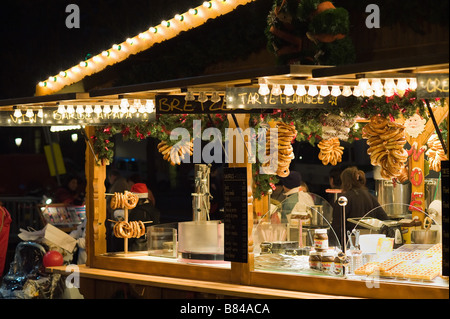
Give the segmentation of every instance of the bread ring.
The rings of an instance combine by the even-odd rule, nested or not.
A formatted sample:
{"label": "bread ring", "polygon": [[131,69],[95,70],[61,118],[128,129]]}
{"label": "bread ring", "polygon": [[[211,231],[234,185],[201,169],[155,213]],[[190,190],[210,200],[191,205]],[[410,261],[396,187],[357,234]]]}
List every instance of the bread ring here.
{"label": "bread ring", "polygon": [[139,199],[138,195],[132,193],[127,191],[125,191],[125,193],[123,195],[123,204],[125,208],[129,209],[133,209],[137,204],[139,200]]}

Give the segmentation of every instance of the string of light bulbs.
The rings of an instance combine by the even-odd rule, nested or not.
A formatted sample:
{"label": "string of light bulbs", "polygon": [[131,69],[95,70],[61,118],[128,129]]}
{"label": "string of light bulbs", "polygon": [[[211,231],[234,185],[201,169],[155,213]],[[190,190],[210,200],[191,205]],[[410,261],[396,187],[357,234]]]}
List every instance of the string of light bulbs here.
{"label": "string of light bulbs", "polygon": [[352,95],[357,97],[364,96],[369,97],[374,95],[379,97],[384,96],[391,97],[396,93],[403,92],[409,89],[414,91],[417,87],[417,82],[416,78],[398,78],[400,79],[388,78],[384,79],[376,78],[371,79],[371,83],[366,77],[358,80],[358,85],[353,87],[345,84],[342,88],[338,85],[304,84],[289,84],[291,83],[281,84],[273,83],[269,89],[269,83],[260,83],[258,93],[263,96],[269,95],[278,96],[282,94],[286,96],[291,96],[295,94],[299,96],[309,95],[310,96],[326,96],[331,95],[336,97],[341,95],[347,97]]}
{"label": "string of light bulbs", "polygon": [[118,44],[114,44],[111,48],[105,50],[99,54],[55,75],[50,76],[48,79],[40,81],[36,87],[36,95],[41,96],[55,93],[67,86],[80,81],[85,77],[99,72],[107,67],[126,59],[131,55],[147,50],[153,45],[175,37],[182,32],[195,28],[205,23],[210,19],[214,19],[230,12],[240,5],[247,4],[255,0],[210,0],[197,7],[193,8],[182,14],[176,14],[171,20],[164,20],[158,25],[152,26],[147,30]]}

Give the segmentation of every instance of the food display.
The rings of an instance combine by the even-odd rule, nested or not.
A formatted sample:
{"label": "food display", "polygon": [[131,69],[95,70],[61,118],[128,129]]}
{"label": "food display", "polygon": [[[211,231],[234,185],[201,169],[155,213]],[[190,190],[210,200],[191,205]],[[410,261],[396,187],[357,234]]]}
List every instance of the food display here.
{"label": "food display", "polygon": [[167,144],[164,140],[157,145],[157,147],[159,152],[163,155],[163,159],[168,161],[172,166],[179,165],[181,164],[181,162],[187,155],[190,156],[193,154],[193,143],[192,141],[185,143],[181,141],[173,145],[174,146]]}
{"label": "food display", "polygon": [[[420,249],[408,252],[401,251],[394,254],[390,257],[383,261],[369,262],[355,270],[355,275],[368,275],[377,274],[382,277],[393,277],[399,279],[426,280],[432,280],[441,274],[442,266],[442,244],[438,243],[425,250]],[[415,245],[407,245],[411,247]]]}
{"label": "food display", "polygon": [[430,138],[428,139],[427,143],[428,149],[425,154],[429,157],[428,158],[429,164],[431,169],[437,172],[440,172],[441,168],[441,161],[446,159],[445,153],[443,149],[440,141],[437,134],[432,134]]}
{"label": "food display", "polygon": [[291,161],[294,157],[292,143],[297,134],[296,129],[292,126],[283,122],[277,121],[274,128],[278,129],[278,134],[273,134],[273,129],[269,129],[268,132],[266,147],[266,155],[269,156],[271,155],[271,148],[270,150],[271,145],[276,147],[272,151],[277,151],[278,164],[276,174],[281,177],[287,177],[290,173],[289,168]]}
{"label": "food display", "polygon": [[405,129],[404,125],[391,121],[384,117],[380,116],[373,116],[367,124],[362,128],[362,137],[366,139],[369,147],[367,152],[370,156],[372,165],[381,167],[380,173],[382,178],[390,180],[402,176],[405,170],[405,163],[408,157],[408,152],[403,148],[406,142]]}
{"label": "food display", "polygon": [[124,221],[119,221],[114,225],[113,230],[115,237],[120,238],[138,238],[144,235],[146,231],[145,224],[141,221],[130,221],[128,222]]}
{"label": "food display", "polygon": [[123,193],[115,192],[114,195],[111,200],[110,205],[112,209],[117,209],[122,208],[133,209],[136,205],[138,201],[139,200],[138,195],[132,193],[128,191],[126,191]]}
{"label": "food display", "polygon": [[321,140],[318,145],[320,152],[318,157],[324,165],[330,164],[334,166],[338,163],[342,161],[342,156],[344,147],[340,146],[340,140],[336,137],[329,139],[325,140]]}

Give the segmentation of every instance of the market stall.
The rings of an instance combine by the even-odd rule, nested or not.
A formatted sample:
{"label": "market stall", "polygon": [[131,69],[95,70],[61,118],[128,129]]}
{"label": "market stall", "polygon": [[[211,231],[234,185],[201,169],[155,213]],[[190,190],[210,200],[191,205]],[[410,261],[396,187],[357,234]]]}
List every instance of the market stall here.
{"label": "market stall", "polygon": [[[379,298],[448,298],[448,234],[442,226],[446,221],[445,194],[442,194],[441,223],[436,215],[432,215],[426,201],[429,194],[424,190],[425,155],[431,170],[438,170],[438,159],[441,164],[440,188],[446,180],[446,152],[442,152],[447,146],[428,139],[440,123],[448,117],[448,100],[444,92],[429,110],[413,86],[415,81],[421,88],[420,74],[440,74],[445,77],[448,64],[432,57],[418,61],[388,61],[384,64],[356,65],[354,70],[309,66],[293,66],[218,75],[128,87],[106,89],[90,92],[84,99],[58,100],[58,105],[101,105],[103,111],[79,118],[86,122],[86,134],[89,138],[86,154],[87,195],[86,199],[88,268],[80,271],[89,277],[90,270],[106,270],[102,280],[108,280],[107,271],[123,272],[125,282],[130,273],[205,281],[210,283],[254,286],[328,295]],[[320,256],[321,268],[314,261],[317,241],[310,236],[317,229],[325,229],[330,241],[333,236],[326,217],[329,204],[317,194],[315,202],[285,224],[268,222],[271,209],[270,194],[278,176],[288,174],[291,154],[289,144],[294,141],[309,141],[320,149],[319,157],[324,165],[334,166],[341,160],[342,150],[338,140],[360,138],[375,143],[377,135],[388,145],[385,160],[373,160],[374,167],[379,165],[381,178],[401,185],[409,179],[416,188],[412,189],[407,202],[391,202],[386,204],[401,207],[401,219],[391,218],[391,224],[369,219],[354,221],[359,227],[336,246],[329,245],[334,255]],[[106,252],[106,202],[107,194],[105,188],[106,168],[112,158],[111,137],[118,132],[139,140],[151,135],[161,140],[158,150],[170,165],[182,165],[186,159],[199,163],[198,186],[193,195],[193,215],[191,223],[174,225],[156,225],[146,227],[149,245],[157,245],[146,251],[111,254]],[[221,133],[217,149],[211,142],[209,150],[223,151],[228,157],[225,182],[225,213],[223,223],[207,220],[208,183],[201,156],[202,152],[195,140],[209,128]],[[252,154],[254,137],[245,134],[247,128],[260,133],[275,129],[281,134],[276,147],[284,163],[277,162],[273,174],[260,174],[263,165]],[[380,80],[385,86],[394,78],[399,91],[389,96],[382,94],[357,93],[368,79],[370,88]],[[427,120],[419,142],[405,128],[404,121],[417,113]],[[363,236],[353,245],[357,229],[363,235],[375,234],[384,224],[392,231],[368,248]],[[189,246],[188,239],[207,230],[212,225],[211,237],[204,243],[212,243],[215,250]],[[431,233],[440,232],[443,237],[419,244],[406,234],[425,232],[428,228]],[[178,127],[186,129],[190,136],[182,141],[170,139],[170,132]],[[121,108],[136,106],[136,101],[148,107],[146,112],[120,112]],[[381,132],[382,124],[377,117],[388,123],[397,131]],[[174,229],[178,236],[178,245],[183,251],[174,252]],[[398,246],[393,244],[400,229],[404,230]],[[388,157],[391,149],[397,152],[398,161]],[[155,240],[168,229],[169,239]],[[400,90],[404,78],[411,89]],[[423,146],[428,142],[433,143],[427,155]],[[194,226],[191,235],[184,236],[189,226]],[[312,91],[314,87],[324,89],[322,94]],[[54,268],[49,271],[64,272],[64,268]],[[117,111],[104,112],[106,105]],[[297,88],[292,94],[287,89],[291,86]],[[368,134],[375,130],[379,132],[375,137]],[[135,234],[140,236],[144,232],[136,229]],[[72,121],[70,116],[63,117],[68,122]],[[120,281],[115,273],[113,281]],[[109,122],[100,126],[102,120]]]}

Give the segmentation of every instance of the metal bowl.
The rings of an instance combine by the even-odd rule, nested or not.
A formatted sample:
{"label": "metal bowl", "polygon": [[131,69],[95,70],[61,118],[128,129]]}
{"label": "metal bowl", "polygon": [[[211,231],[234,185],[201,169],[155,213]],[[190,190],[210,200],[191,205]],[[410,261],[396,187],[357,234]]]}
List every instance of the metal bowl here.
{"label": "metal bowl", "polygon": [[436,244],[438,239],[438,231],[436,230],[413,230],[411,233],[411,242],[415,244]]}

